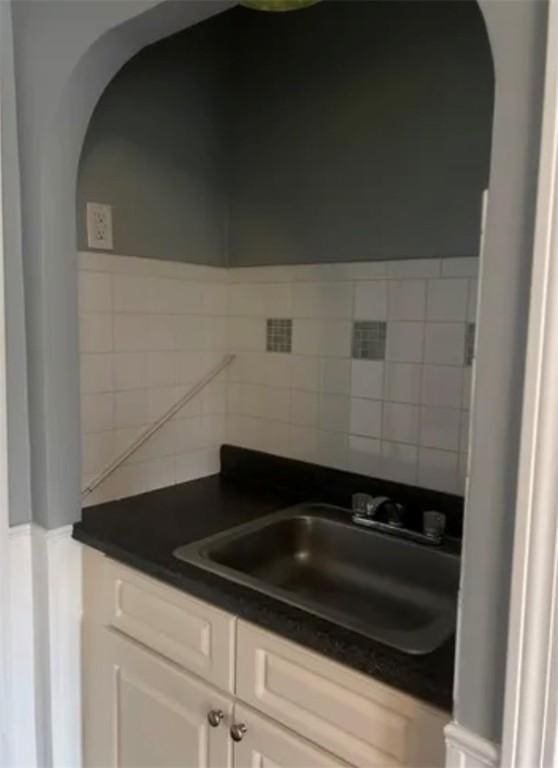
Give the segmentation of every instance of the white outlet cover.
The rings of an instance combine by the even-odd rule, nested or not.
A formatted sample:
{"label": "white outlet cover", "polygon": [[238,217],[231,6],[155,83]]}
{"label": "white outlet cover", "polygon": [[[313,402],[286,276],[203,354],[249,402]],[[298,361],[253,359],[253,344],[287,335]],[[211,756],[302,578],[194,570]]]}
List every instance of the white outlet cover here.
{"label": "white outlet cover", "polygon": [[87,214],[87,233],[88,247],[97,249],[108,250],[113,250],[112,213],[112,206],[100,203],[88,202],[86,206]]}

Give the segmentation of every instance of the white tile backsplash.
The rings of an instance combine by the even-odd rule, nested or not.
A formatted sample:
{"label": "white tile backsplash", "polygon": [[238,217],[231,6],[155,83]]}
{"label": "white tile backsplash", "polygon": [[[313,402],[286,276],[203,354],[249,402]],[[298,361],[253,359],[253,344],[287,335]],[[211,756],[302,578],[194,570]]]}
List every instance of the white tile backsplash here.
{"label": "white tile backsplash", "polygon": [[465,349],[465,323],[426,323],[424,361],[431,364],[464,366]]}
{"label": "white tile backsplash", "polygon": [[421,399],[423,367],[421,364],[407,363],[385,362],[385,379],[384,388],[385,398],[387,401],[403,403],[419,403]]}
{"label": "white tile backsplash", "polygon": [[383,414],[382,437],[386,441],[412,444],[416,445],[418,442],[419,428],[419,410],[418,406],[400,403],[392,403],[386,402],[383,406]]}
{"label": "white tile backsplash", "polygon": [[381,280],[375,281],[367,281],[355,283],[355,292],[354,315],[355,319],[365,320],[382,321],[387,320],[387,300],[388,282]]}
{"label": "white tile backsplash", "polygon": [[423,320],[425,316],[426,300],[426,280],[410,280],[394,280],[389,283],[388,314],[388,319],[396,321],[419,321]]}
{"label": "white tile backsplash", "polygon": [[415,363],[422,362],[423,358],[424,334],[424,323],[420,322],[395,322],[388,323],[387,334],[386,359],[390,361],[400,362]]}
{"label": "white tile backsplash", "polygon": [[457,409],[425,406],[421,409],[420,440],[421,446],[443,449],[453,451],[457,451],[459,447],[460,411]]}
{"label": "white tile backsplash", "polygon": [[468,281],[465,279],[441,279],[428,281],[428,290],[427,319],[431,321],[465,321],[467,316],[468,294]]}
{"label": "white tile backsplash", "polygon": [[423,369],[422,394],[421,401],[423,404],[431,406],[446,406],[456,408],[461,408],[463,385],[463,368],[455,366],[425,365]]}
{"label": "white tile backsplash", "polygon": [[351,362],[356,362],[347,359],[323,358],[321,364],[321,391],[330,394],[339,394],[348,395],[351,390]]}
{"label": "white tile backsplash", "polygon": [[350,425],[350,434],[365,437],[373,437],[377,438],[381,437],[382,425],[382,402],[358,398],[351,398]]}
{"label": "white tile backsplash", "polygon": [[80,321],[79,336],[80,352],[85,353],[97,353],[108,352],[113,349],[113,340],[111,315],[106,313],[90,313],[81,315]]}
{"label": "white tile backsplash", "polygon": [[[225,269],[83,252],[78,259],[84,481],[100,470],[228,351],[238,355],[232,365],[188,405],[91,497],[94,502],[181,482],[218,470],[218,447],[226,442],[380,477],[462,493],[466,460],[471,369],[464,367],[465,322],[476,319],[477,259],[438,259]],[[351,360],[352,319],[387,322],[386,360]],[[292,354],[265,351],[265,322],[268,317],[293,318]]]}
{"label": "white tile backsplash", "polygon": [[351,372],[350,377],[351,395],[355,397],[379,400],[383,399],[384,389],[384,361],[360,360],[351,360]]}

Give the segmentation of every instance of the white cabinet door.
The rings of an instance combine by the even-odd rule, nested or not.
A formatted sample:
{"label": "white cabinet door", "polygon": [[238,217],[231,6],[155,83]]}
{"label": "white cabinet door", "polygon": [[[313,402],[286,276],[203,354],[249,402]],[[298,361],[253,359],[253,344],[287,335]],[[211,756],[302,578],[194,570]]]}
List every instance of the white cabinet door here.
{"label": "white cabinet door", "polygon": [[234,768],[346,768],[347,764],[338,760],[275,723],[259,716],[241,705],[235,704],[235,723],[244,725],[246,730],[240,741],[234,744]]}
{"label": "white cabinet door", "polygon": [[[202,682],[112,630],[91,625],[84,626],[84,749],[85,765],[97,768],[203,768],[229,768],[232,764],[232,741],[229,734],[233,702]],[[215,727],[210,727],[207,714],[212,710],[222,711],[222,721]]]}

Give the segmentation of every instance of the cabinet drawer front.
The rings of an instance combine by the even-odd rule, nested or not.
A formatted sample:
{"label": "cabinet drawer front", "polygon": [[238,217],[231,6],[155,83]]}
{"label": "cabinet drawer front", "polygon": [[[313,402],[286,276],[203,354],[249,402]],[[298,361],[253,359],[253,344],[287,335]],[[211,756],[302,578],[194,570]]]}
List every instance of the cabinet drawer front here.
{"label": "cabinet drawer front", "polygon": [[[415,700],[365,676],[241,621],[237,625],[237,697],[303,735],[349,763],[367,768],[407,765],[443,765],[443,726],[448,718],[425,707]],[[415,763],[422,741],[417,736],[417,730],[428,730],[428,740],[437,742],[422,755],[427,763]]]}
{"label": "cabinet drawer front", "polygon": [[247,729],[243,739],[234,745],[234,768],[348,768],[347,764],[342,762],[298,736],[241,705],[236,704],[234,718],[236,723],[243,723]]}
{"label": "cabinet drawer front", "polygon": [[86,610],[89,605],[93,612],[100,615],[101,623],[115,628],[205,679],[224,690],[234,692],[234,665],[235,617],[188,596],[180,591],[142,575],[104,557],[100,563],[94,563],[94,567],[102,570],[102,579],[98,579],[98,572],[87,579],[96,591],[101,583],[100,593],[86,601]]}

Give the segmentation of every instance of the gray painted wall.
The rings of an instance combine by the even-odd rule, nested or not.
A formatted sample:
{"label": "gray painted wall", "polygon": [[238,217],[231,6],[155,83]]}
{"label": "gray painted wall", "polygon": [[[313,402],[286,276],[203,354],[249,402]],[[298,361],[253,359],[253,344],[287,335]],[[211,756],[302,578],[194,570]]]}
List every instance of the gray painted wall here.
{"label": "gray painted wall", "polygon": [[225,110],[227,90],[226,48],[222,39],[223,25],[219,17],[192,27],[189,31],[146,49],[125,65],[105,91],[92,117],[81,157],[77,198],[79,247],[87,249],[85,213],[87,200],[112,204],[115,251],[128,255],[225,265],[227,255],[227,139],[228,117]]}
{"label": "gray painted wall", "polygon": [[269,15],[238,9],[236,25],[242,45],[235,48],[233,76],[235,99],[233,115],[230,264],[236,265],[471,255],[477,255],[481,193],[488,180],[493,98],[493,75],[491,55],[481,12],[474,2],[324,2],[297,14]]}
{"label": "gray painted wall", "polygon": [[77,197],[79,246],[86,249],[85,201],[110,202],[114,207],[115,252],[214,264],[225,264],[227,246],[230,266],[262,264],[471,255],[477,253],[481,194],[488,180],[493,99],[493,69],[486,31],[478,5],[473,2],[345,2],[324,2],[297,14],[261,14],[238,7],[157,44],[128,63],[108,87],[94,113],[82,154]]}

